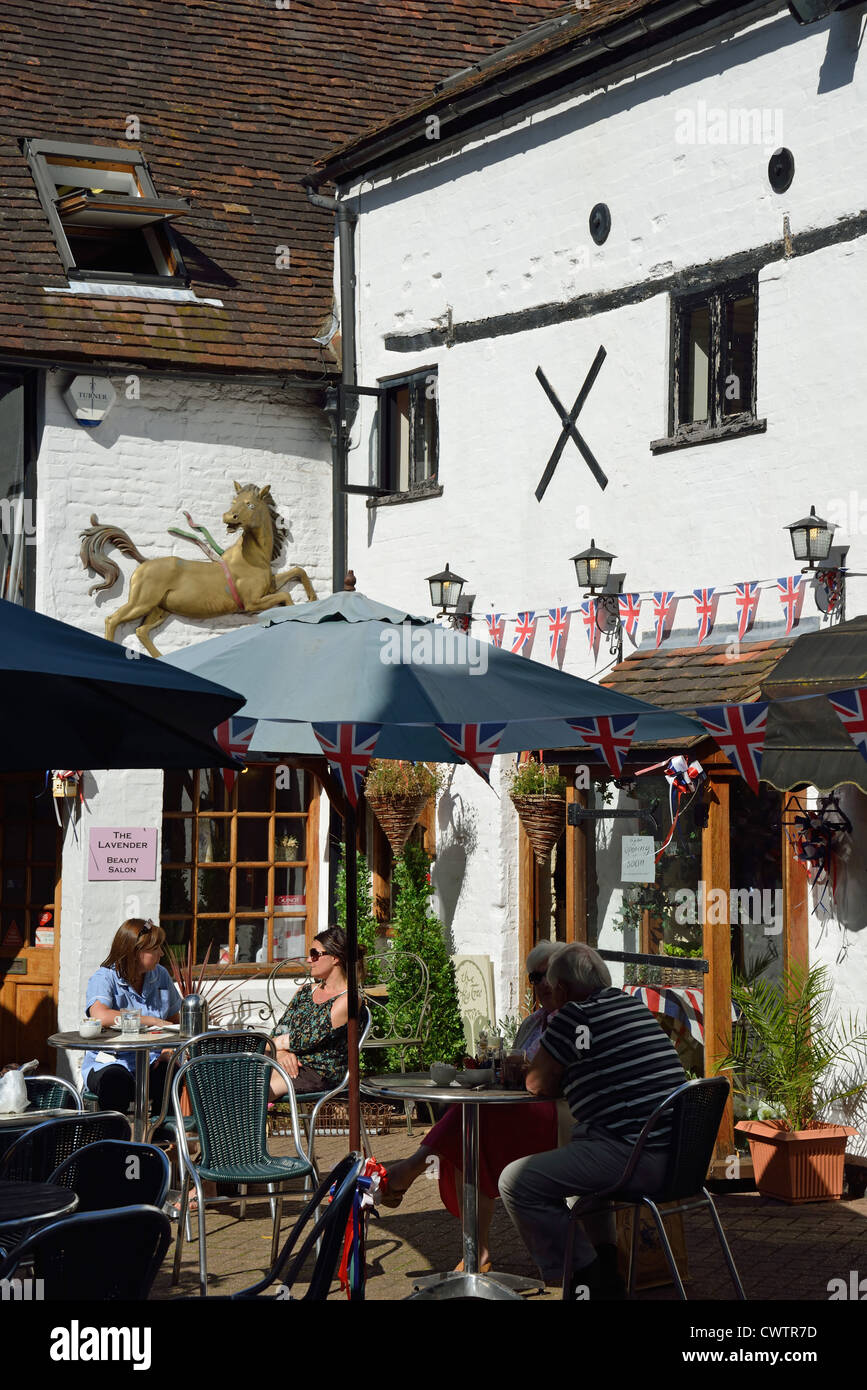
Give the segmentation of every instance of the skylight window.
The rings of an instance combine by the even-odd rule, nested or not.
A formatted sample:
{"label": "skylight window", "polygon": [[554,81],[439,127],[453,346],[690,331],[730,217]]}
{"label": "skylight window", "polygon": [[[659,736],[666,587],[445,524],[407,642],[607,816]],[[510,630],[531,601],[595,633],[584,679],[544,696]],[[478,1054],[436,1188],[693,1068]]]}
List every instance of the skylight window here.
{"label": "skylight window", "polygon": [[188,199],[158,196],[143,155],[139,151],[41,140],[25,140],[24,149],[69,279],[186,285],[188,279],[169,224],[191,210]]}

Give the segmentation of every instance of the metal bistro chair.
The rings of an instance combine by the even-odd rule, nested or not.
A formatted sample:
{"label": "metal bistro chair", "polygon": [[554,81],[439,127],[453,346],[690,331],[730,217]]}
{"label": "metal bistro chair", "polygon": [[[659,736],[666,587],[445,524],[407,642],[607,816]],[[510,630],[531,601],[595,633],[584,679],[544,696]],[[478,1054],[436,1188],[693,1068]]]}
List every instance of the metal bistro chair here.
{"label": "metal bistro chair", "polygon": [[160,1210],[146,1205],[134,1205],[115,1210],[75,1214],[44,1227],[24,1240],[0,1265],[0,1281],[11,1279],[22,1264],[31,1264],[34,1277],[44,1281],[43,1295],[46,1301],[145,1300],[171,1240],[171,1223]]}
{"label": "metal bistro chair", "polygon": [[170,1175],[169,1163],[165,1153],[154,1145],[114,1140],[105,1140],[90,1144],[67,1157],[50,1176],[48,1182],[71,1189],[79,1198],[76,1214],[109,1210],[135,1205],[162,1207],[168,1191]]}
{"label": "metal bistro chair", "polygon": [[[173,1077],[178,1068],[194,1056],[234,1053],[253,1053],[275,1055],[274,1041],[268,1034],[250,1029],[233,1029],[229,1030],[215,1030],[195,1035],[175,1051],[167,1069],[161,1109],[153,1119],[147,1131],[148,1143],[161,1138],[175,1141],[177,1136],[177,1117],[167,1113],[170,1103]],[[184,1116],[184,1128],[190,1136],[196,1131],[193,1116]]]}
{"label": "metal bistro chair", "polygon": [[[428,967],[422,958],[411,952],[390,951],[370,958],[368,974],[375,979],[365,992],[365,999],[371,1010],[372,1024],[365,1046],[369,1050],[381,1048],[399,1049],[401,1073],[406,1071],[406,1051],[415,1048],[422,1048],[427,1040],[430,1021],[430,979]],[[399,978],[403,994],[398,1004],[377,997],[369,991],[382,986],[391,989]],[[407,1135],[412,1135],[412,1102],[404,1101]],[[415,1021],[409,1033],[402,1024],[408,1011]]]}
{"label": "metal bistro chair", "polygon": [[106,1139],[129,1139],[131,1131],[128,1119],[117,1111],[70,1114],[69,1118],[49,1120],[24,1133],[9,1147],[0,1164],[0,1179],[37,1182],[46,1181],[64,1159],[76,1151],[96,1141]]}
{"label": "metal bistro chair", "polygon": [[[564,1265],[562,1297],[566,1301],[570,1298],[575,1225],[583,1216],[605,1209],[633,1208],[633,1229],[628,1294],[633,1294],[640,1229],[640,1213],[643,1206],[650,1210],[680,1299],[686,1302],[686,1295],[658,1205],[676,1202],[665,1215],[708,1207],[739,1301],[746,1297],[712,1198],[704,1184],[730,1088],[724,1076],[689,1081],[677,1088],[654,1111],[645,1124],[618,1182],[609,1189],[582,1197],[572,1209]],[[649,1194],[630,1187],[630,1181],[643,1152],[648,1137],[665,1111],[670,1111],[672,1125],[666,1173],[660,1189]]]}
{"label": "metal bistro chair", "polygon": [[[348,1067],[340,1080],[334,1087],[327,1091],[302,1093],[296,1096],[299,1116],[304,1125],[310,1161],[314,1162],[315,1137],[317,1120],[324,1105],[344,1093],[348,1088],[349,1074]],[[291,1000],[280,995],[278,988],[281,970],[288,967],[297,969],[297,962],[278,962],[271,971],[268,978],[267,994],[274,1020],[274,1027],[278,1026]],[[373,1022],[372,1011],[366,998],[359,1011],[359,1051],[363,1048],[370,1033]],[[361,1120],[361,1135],[364,1152],[369,1156],[372,1152],[362,1113]],[[299,986],[311,982],[308,976],[299,980]]]}
{"label": "metal bistro chair", "polygon": [[[271,1198],[273,1221],[271,1260],[277,1256],[282,1205],[279,1187],[285,1181],[311,1178],[318,1184],[318,1173],[304,1150],[300,1139],[298,1113],[290,1078],[273,1059],[253,1052],[192,1057],[177,1070],[171,1090],[184,1175],[172,1283],[178,1282],[191,1181],[196,1188],[199,1243],[200,1293],[204,1297],[207,1288],[205,1204],[232,1199],[205,1197],[202,1180],[233,1184],[264,1183]],[[287,1083],[296,1157],[273,1157],[268,1151],[266,1134],[270,1071],[277,1071]],[[180,1087],[185,1081],[192,1106],[200,1150],[199,1163],[192,1162],[180,1109]]]}
{"label": "metal bistro chair", "polygon": [[[301,1093],[295,1097],[299,1116],[304,1125],[310,1162],[314,1163],[315,1138],[317,1122],[323,1107],[326,1103],[346,1093],[349,1080],[348,1066],[340,1081],[329,1091]],[[372,1025],[371,1013],[366,1004],[362,1004],[359,1011],[359,1051],[364,1047]],[[361,1135],[364,1152],[368,1155],[373,1154],[362,1113],[361,1118]]]}
{"label": "metal bistro chair", "polygon": [[[365,1166],[364,1155],[352,1153],[340,1161],[326,1178],[320,1182],[300,1214],[289,1236],[267,1274],[254,1285],[231,1296],[235,1300],[257,1299],[273,1284],[279,1282],[281,1287],[276,1297],[292,1299],[291,1290],[314,1247],[318,1250],[307,1290],[300,1298],[307,1301],[326,1301],[341,1255],[347,1223],[350,1215],[358,1178]],[[313,1223],[299,1247],[299,1239],[332,1188],[334,1192],[331,1202]]]}
{"label": "metal bistro chair", "polygon": [[26,1076],[25,1081],[30,1107],[34,1110],[65,1109],[83,1111],[84,1107],[81,1096],[72,1083],[62,1078],[51,1075]]}

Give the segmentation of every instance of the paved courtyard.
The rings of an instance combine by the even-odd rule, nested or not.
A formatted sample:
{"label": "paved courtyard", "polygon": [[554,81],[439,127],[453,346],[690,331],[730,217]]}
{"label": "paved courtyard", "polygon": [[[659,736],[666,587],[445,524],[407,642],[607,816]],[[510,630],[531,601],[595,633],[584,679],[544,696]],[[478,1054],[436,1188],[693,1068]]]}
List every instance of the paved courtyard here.
{"label": "paved courtyard", "polygon": [[[749,1300],[827,1301],[829,1280],[848,1279],[852,1270],[867,1276],[867,1199],[790,1207],[752,1192],[721,1196],[716,1204]],[[461,1257],[459,1226],[440,1204],[436,1181],[421,1178],[397,1210],[382,1208],[380,1217],[371,1219],[368,1244],[368,1300],[401,1300],[411,1292],[414,1278],[453,1267]],[[245,1221],[239,1221],[237,1204],[212,1208],[207,1216],[208,1233],[209,1293],[230,1294],[256,1281],[267,1268],[271,1224],[265,1200],[249,1202]],[[696,1212],[685,1217],[689,1280],[686,1291],[690,1300],[733,1300],[734,1292],[708,1216]],[[498,1202],[492,1230],[492,1251],[497,1269],[535,1277],[529,1257]],[[172,1247],[151,1295],[160,1300],[197,1292],[197,1246],[185,1246],[180,1284],[174,1290],[170,1283]],[[427,1129],[419,1126],[411,1140],[401,1125],[374,1140],[376,1157],[385,1164],[410,1152]],[[318,1142],[317,1158],[323,1173],[346,1152],[347,1138],[327,1137]],[[641,1301],[675,1299],[671,1285],[639,1292]],[[284,1206],[284,1230],[288,1230],[301,1202],[293,1195]],[[288,1140],[273,1139],[273,1152],[291,1151]],[[550,1289],[534,1298],[554,1300],[559,1294]],[[330,1297],[344,1299],[336,1283]]]}

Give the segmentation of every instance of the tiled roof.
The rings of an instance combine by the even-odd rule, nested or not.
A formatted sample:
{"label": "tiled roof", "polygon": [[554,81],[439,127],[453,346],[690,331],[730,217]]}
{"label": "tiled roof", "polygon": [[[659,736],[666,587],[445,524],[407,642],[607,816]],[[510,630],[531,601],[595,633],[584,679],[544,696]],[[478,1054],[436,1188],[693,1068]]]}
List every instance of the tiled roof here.
{"label": "tiled roof", "polygon": [[691,716],[697,707],[725,703],[750,702],[759,699],[761,686],[794,642],[794,637],[741,644],[739,655],[731,655],[729,644],[674,649],[662,648],[635,652],[613,668],[600,683],[605,687],[655,704],[665,709],[676,709]]}
{"label": "tiled roof", "polygon": [[[564,7],[560,0],[294,0],[284,9],[266,0],[1,0],[0,28],[0,353],[72,361],[90,360],[213,371],[297,372],[318,378],[329,366],[314,338],[332,307],[333,216],[310,205],[299,181],[328,149],[421,99],[435,82]],[[193,211],[176,229],[197,295],[222,300],[225,307],[44,293],[68,285],[53,238],[18,142],[23,136],[126,147],[127,116],[139,117],[142,138],[128,143],[146,154],[158,193],[192,198]],[[276,269],[278,246],[290,246],[290,269]]]}
{"label": "tiled roof", "polygon": [[[422,117],[441,108],[443,112],[442,134],[448,136],[451,104],[468,94],[490,87],[493,99],[498,98],[503,78],[515,76],[572,47],[578,50],[596,36],[629,21],[636,21],[630,40],[643,47],[652,41],[652,31],[644,28],[641,18],[666,9],[670,0],[592,0],[588,6],[577,10],[574,3],[553,8],[565,22],[552,34],[546,26],[537,42],[504,53],[500,59],[469,70],[459,81],[449,82],[447,90],[428,96],[402,112],[398,120],[388,118],[354,135],[352,139],[331,151],[319,167],[328,178],[342,177],[345,170],[363,168],[376,163],[370,156],[371,148],[386,131],[410,133],[424,129]],[[718,4],[716,10],[736,9],[736,5]],[[709,15],[710,10],[702,12],[700,23]],[[673,25],[682,23],[679,15],[672,20]],[[714,6],[714,0],[702,0],[709,6]]]}

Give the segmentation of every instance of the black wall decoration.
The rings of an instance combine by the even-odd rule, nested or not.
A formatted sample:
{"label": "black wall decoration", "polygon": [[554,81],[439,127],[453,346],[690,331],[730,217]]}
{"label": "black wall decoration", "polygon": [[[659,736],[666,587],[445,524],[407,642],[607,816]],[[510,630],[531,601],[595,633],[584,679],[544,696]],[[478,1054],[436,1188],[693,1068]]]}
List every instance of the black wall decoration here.
{"label": "black wall decoration", "polygon": [[598,203],[592,209],[589,218],[589,228],[593,241],[598,245],[604,244],[610,234],[611,226],[611,215],[608,206],[603,203]]}
{"label": "black wall decoration", "polygon": [[781,147],[772,154],[768,167],[768,176],[772,189],[778,193],[783,193],[789,188],[794,178],[795,166],[794,156],[789,148]]}
{"label": "black wall decoration", "polygon": [[541,502],[565,447],[567,440],[571,437],[603,491],[608,486],[608,479],[589,448],[575,427],[575,422],[585,402],[606,357],[606,350],[601,345],[571,411],[567,414],[540,367],[536,368],[536,376],[559,416],[563,426],[562,431],[535,493],[537,500]]}

